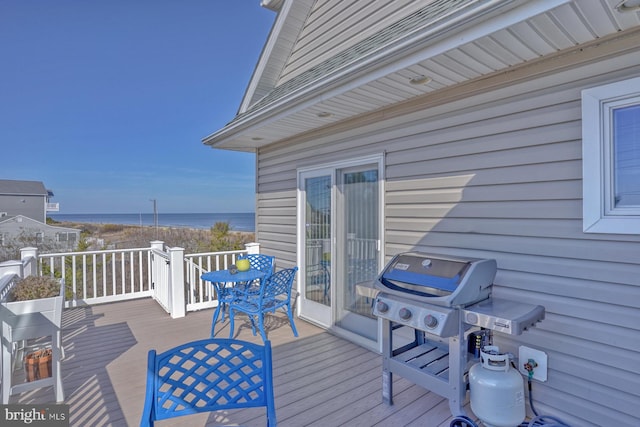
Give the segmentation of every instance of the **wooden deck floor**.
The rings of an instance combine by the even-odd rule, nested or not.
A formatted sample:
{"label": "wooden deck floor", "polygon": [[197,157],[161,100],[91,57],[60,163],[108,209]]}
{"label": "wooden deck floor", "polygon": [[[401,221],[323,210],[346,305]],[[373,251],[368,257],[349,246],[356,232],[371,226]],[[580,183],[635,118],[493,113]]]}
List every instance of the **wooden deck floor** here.
{"label": "wooden deck floor", "polygon": [[[418,426],[425,427],[448,426],[451,419],[447,400],[395,375],[393,406],[381,402],[381,356],[298,319],[296,323],[300,336],[294,338],[285,315],[279,313],[266,319],[274,354],[274,379],[277,420],[280,426]],[[160,352],[179,344],[208,337],[212,310],[190,313],[183,319],[171,319],[151,298],[66,310],[63,319],[63,342],[66,356],[63,362],[63,375],[66,403],[70,405],[71,426],[135,426],[139,423],[144,400],[147,351],[153,347]],[[233,425],[264,426],[266,422],[263,409],[250,409],[198,415],[160,422],[159,426],[197,426],[226,424]],[[51,403],[54,399],[51,387],[11,397],[11,403]],[[260,335],[253,337],[248,321],[236,318],[237,338],[261,343]],[[229,332],[227,320],[216,336],[227,337]]]}

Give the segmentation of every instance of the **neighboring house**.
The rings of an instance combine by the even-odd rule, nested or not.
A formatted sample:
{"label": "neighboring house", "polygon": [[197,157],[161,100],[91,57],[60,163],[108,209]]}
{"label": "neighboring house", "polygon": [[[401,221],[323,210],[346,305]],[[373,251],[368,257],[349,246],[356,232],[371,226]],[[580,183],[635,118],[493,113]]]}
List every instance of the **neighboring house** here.
{"label": "neighboring house", "polygon": [[57,211],[57,204],[49,204],[49,198],[54,196],[50,190],[47,190],[42,182],[38,181],[4,180],[0,179],[0,215],[8,216],[21,215],[28,217],[40,222],[46,222],[46,215],[50,207]]}
{"label": "neighboring house", "polygon": [[365,308],[356,306],[355,284],[371,278],[395,253],[413,250],[497,260],[494,296],[545,306],[546,319],[520,337],[495,336],[502,350],[515,352],[521,343],[548,353],[548,382],[533,385],[537,412],[558,416],[575,426],[640,426],[640,30],[640,3],[636,0],[491,0],[378,1],[336,0],[263,0],[262,4],[279,12],[235,119],[203,141],[214,148],[256,152],[256,236],[264,252],[278,257],[278,268],[299,265],[299,315],[368,347],[379,349],[380,327]]}
{"label": "neighboring house", "polygon": [[36,181],[0,180],[0,247],[13,249],[29,245],[37,245],[46,249],[61,249],[68,250],[75,249],[80,236],[80,230],[70,228],[53,226],[46,224],[46,215],[48,211],[59,211],[58,203],[51,203],[50,198],[54,196],[51,191],[46,189],[42,182]]}

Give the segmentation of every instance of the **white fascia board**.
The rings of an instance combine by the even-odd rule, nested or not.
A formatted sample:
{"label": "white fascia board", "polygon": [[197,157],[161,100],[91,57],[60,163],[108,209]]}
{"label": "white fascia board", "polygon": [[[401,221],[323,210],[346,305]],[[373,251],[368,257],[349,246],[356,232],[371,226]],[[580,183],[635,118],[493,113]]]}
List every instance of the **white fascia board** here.
{"label": "white fascia board", "polygon": [[[426,34],[421,33],[388,50],[384,50],[356,64],[315,83],[304,87],[277,101],[251,113],[237,121],[204,138],[203,143],[223,149],[224,144],[239,134],[259,128],[328,99],[336,96],[424,60],[451,50],[568,3],[573,0],[532,0],[522,1],[520,5],[501,12],[501,8],[515,0],[493,0],[480,7],[434,27]],[[491,13],[495,15],[479,23],[473,23],[479,15],[483,16]],[[455,29],[460,30],[443,38],[442,35],[449,33]],[[431,40],[434,41],[425,48],[418,48]]]}
{"label": "white fascia board", "polygon": [[281,9],[283,1],[284,0],[261,0],[261,4],[260,2],[261,7],[277,12]]}
{"label": "white fascia board", "polygon": [[292,2],[286,2],[284,10],[281,10],[278,14],[265,44],[261,53],[257,64],[254,70],[248,86],[245,91],[243,99],[239,108],[239,112],[245,111],[249,108],[252,97],[262,77],[273,51],[274,47],[278,40]]}
{"label": "white fascia board", "polygon": [[[304,8],[310,9],[312,4],[309,0],[288,0],[283,2],[277,16],[260,56],[242,100],[238,112],[241,113],[249,109],[252,103],[253,96],[264,76],[265,71],[270,63],[274,62],[275,49],[281,42],[281,34],[287,30],[290,25],[295,27],[295,24],[291,24],[288,18],[291,13],[293,8],[299,9]],[[275,58],[276,63],[278,61],[282,62],[282,66],[276,68],[281,70],[288,58],[284,57],[279,59]],[[273,76],[274,86],[280,75]],[[293,41],[287,50],[289,53],[293,45]]]}

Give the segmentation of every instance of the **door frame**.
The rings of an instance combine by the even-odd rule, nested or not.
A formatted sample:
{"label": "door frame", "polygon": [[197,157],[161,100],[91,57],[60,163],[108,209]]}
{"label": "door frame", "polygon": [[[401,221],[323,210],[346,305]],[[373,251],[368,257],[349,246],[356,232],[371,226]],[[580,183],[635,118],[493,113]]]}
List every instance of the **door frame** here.
{"label": "door frame", "polygon": [[315,176],[330,175],[332,184],[331,193],[332,200],[331,205],[331,251],[333,255],[336,250],[336,223],[337,207],[335,202],[337,189],[337,172],[342,169],[372,164],[376,164],[378,169],[379,215],[378,234],[380,243],[378,264],[382,267],[385,257],[384,251],[385,245],[384,223],[385,219],[384,213],[385,175],[385,159],[384,153],[355,157],[339,161],[323,163],[297,168],[297,264],[301,270],[298,276],[297,290],[300,300],[296,307],[296,314],[306,320],[333,331],[338,335],[358,344],[379,352],[381,351],[381,345],[382,323],[378,320],[377,325],[376,342],[370,339],[339,327],[335,324],[337,312],[335,305],[337,293],[336,285],[333,281],[335,277],[335,263],[331,267],[330,306],[325,310],[317,306],[318,311],[309,310],[309,302],[305,301],[304,286],[305,270],[305,208],[304,179]]}

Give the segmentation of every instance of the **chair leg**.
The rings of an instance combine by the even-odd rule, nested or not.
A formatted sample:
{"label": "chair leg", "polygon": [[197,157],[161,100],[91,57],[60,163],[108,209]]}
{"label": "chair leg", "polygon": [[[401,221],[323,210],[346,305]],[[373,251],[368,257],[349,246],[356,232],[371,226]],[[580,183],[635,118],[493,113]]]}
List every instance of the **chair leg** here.
{"label": "chair leg", "polygon": [[55,347],[52,352],[53,354],[53,371],[52,375],[54,380],[54,391],[56,398],[56,402],[60,403],[64,401],[64,390],[62,382],[61,369],[61,360],[63,356],[61,333],[60,329],[57,329],[54,337],[52,337],[52,341],[56,344],[51,347]]}
{"label": "chair leg", "polygon": [[225,318],[225,314],[227,310],[227,306],[225,302],[220,301],[218,306],[221,308],[221,314],[222,314],[221,318],[221,322],[224,322]]}
{"label": "chair leg", "polygon": [[253,315],[248,315],[249,318],[251,323],[252,328],[252,332],[255,337],[256,334],[256,330],[255,321]]}
{"label": "chair leg", "polygon": [[263,341],[267,341],[267,338],[264,327],[264,317],[265,313],[264,312],[260,314],[259,315],[259,328]]}
{"label": "chair leg", "polygon": [[212,339],[215,335],[215,326],[217,322],[220,312],[222,303],[219,303],[214,312],[212,320],[211,333],[211,337]]}
{"label": "chair leg", "polygon": [[294,323],[294,321],[292,313],[291,304],[289,304],[285,307],[287,307],[287,313],[290,323],[290,325],[294,334],[295,337],[298,337],[298,333]]}
{"label": "chair leg", "polygon": [[229,340],[233,338],[234,328],[234,320],[235,314],[232,308],[230,306],[229,310],[230,326]]}

